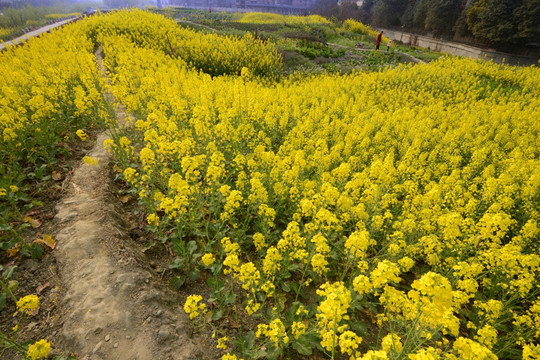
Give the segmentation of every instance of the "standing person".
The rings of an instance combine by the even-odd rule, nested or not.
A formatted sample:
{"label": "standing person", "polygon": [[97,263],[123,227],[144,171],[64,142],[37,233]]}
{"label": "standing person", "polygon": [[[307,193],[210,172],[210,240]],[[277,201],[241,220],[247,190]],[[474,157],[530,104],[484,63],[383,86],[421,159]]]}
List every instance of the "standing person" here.
{"label": "standing person", "polygon": [[389,40],[387,44],[387,52],[388,52],[391,46],[392,40]]}
{"label": "standing person", "polygon": [[376,39],[376,50],[379,50],[379,47],[382,40],[382,36],[383,32],[382,30],[378,35]]}

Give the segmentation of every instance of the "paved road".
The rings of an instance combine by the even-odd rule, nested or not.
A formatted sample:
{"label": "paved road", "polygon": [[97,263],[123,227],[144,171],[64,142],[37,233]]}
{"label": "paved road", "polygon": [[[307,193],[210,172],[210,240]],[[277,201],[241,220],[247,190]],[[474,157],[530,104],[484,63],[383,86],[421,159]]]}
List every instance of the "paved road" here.
{"label": "paved road", "polygon": [[29,37],[33,37],[37,36],[42,33],[46,32],[52,29],[63,25],[72,21],[76,19],[75,16],[74,18],[70,18],[62,21],[51,24],[29,32],[24,35],[14,39],[10,41],[5,42],[2,44],[0,44],[0,51],[6,50],[5,49],[7,44],[8,45],[14,45],[22,43],[25,40]]}

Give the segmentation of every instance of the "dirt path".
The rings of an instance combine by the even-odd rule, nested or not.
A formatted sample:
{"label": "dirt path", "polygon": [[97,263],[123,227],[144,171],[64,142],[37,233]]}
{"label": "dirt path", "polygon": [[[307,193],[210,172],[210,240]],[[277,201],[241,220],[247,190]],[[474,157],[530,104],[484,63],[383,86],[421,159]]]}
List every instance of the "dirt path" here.
{"label": "dirt path", "polygon": [[[394,51],[394,53],[402,56],[406,58],[410,62],[412,62],[418,64],[426,64],[426,62],[413,56],[409,54],[397,51]],[[368,53],[373,51],[373,49],[361,48],[355,48],[355,51],[359,52]],[[327,43],[327,45],[340,48],[351,49],[348,47],[343,45],[332,43]],[[382,53],[385,50],[381,50]]]}
{"label": "dirt path", "polygon": [[201,24],[197,23],[187,20],[182,19],[178,19],[176,20],[178,24],[185,23],[200,27],[207,29],[213,32],[217,32],[217,30],[213,28],[206,25]]}
{"label": "dirt path", "polygon": [[[57,227],[57,249],[55,253],[65,296],[59,303],[63,312],[61,337],[62,347],[78,354],[80,358],[92,360],[113,359],[199,359],[199,351],[186,334],[187,319],[176,295],[161,287],[159,276],[146,263],[137,247],[127,235],[122,219],[116,210],[110,191],[110,181],[107,167],[109,156],[102,143],[108,136],[104,133],[99,135],[95,146],[88,155],[97,160],[98,164],[92,167],[84,163],[75,170],[69,182],[69,189],[65,197],[58,205],[55,220]],[[120,108],[118,116],[123,116]]]}
{"label": "dirt path", "polygon": [[52,30],[53,29],[64,25],[75,20],[77,18],[70,18],[65,20],[64,20],[51,24],[38,28],[12,40],[4,42],[2,45],[0,42],[0,52],[6,49],[7,46],[19,45],[28,39],[28,38],[37,36],[41,34]]}

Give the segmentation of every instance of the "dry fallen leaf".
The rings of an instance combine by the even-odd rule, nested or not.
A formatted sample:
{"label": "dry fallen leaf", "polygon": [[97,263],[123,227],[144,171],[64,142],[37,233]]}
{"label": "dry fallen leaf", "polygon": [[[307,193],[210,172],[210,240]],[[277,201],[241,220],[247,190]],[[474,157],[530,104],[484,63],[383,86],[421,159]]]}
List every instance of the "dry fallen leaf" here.
{"label": "dry fallen leaf", "polygon": [[34,311],[28,311],[27,314],[31,316],[35,316],[38,315],[40,309],[39,305]]}
{"label": "dry fallen leaf", "polygon": [[2,271],[4,271],[9,267],[15,264],[15,260],[13,260],[3,266],[2,269]]}
{"label": "dry fallen leaf", "polygon": [[44,234],[42,239],[39,238],[33,241],[33,243],[40,243],[47,246],[48,247],[52,250],[55,249],[56,245],[56,243],[54,239],[49,235]]}
{"label": "dry fallen leaf", "polygon": [[8,257],[12,257],[16,255],[19,251],[20,250],[20,246],[21,245],[17,244],[14,247],[7,250],[6,251]]}
{"label": "dry fallen leaf", "polygon": [[208,311],[207,313],[206,311],[205,317],[207,322],[211,322],[212,320],[212,311]]}
{"label": "dry fallen leaf", "polygon": [[124,195],[126,196],[122,196],[120,199],[120,201],[124,204],[128,203],[131,199],[131,196],[129,195]]}
{"label": "dry fallen leaf", "polygon": [[41,292],[47,288],[50,287],[50,283],[48,282],[46,283],[41,285],[36,288],[36,295],[40,295]]}
{"label": "dry fallen leaf", "polygon": [[51,175],[51,178],[56,181],[60,181],[62,178],[62,177],[61,173],[54,171],[53,171]]}
{"label": "dry fallen leaf", "polygon": [[31,216],[40,214],[40,210],[38,209],[33,209],[31,210],[25,214],[25,217],[31,217]]}
{"label": "dry fallen leaf", "polygon": [[230,327],[234,329],[238,329],[240,326],[241,325],[237,322],[231,317],[227,317],[228,322],[229,320]]}
{"label": "dry fallen leaf", "polygon": [[38,228],[43,224],[37,219],[31,218],[30,216],[25,216],[23,220],[28,223],[34,228]]}

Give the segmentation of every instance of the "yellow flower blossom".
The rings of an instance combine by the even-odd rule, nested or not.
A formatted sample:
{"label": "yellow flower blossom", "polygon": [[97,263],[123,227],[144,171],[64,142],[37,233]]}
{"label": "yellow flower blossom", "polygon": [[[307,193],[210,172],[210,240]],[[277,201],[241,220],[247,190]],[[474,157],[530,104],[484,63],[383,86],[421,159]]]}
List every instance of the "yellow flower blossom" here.
{"label": "yellow flower blossom", "polygon": [[209,266],[213,264],[215,261],[216,260],[213,254],[211,253],[207,253],[203,255],[201,260],[205,266]]}
{"label": "yellow flower blossom", "polygon": [[28,295],[19,299],[17,302],[17,311],[20,312],[24,312],[28,313],[34,311],[38,308],[39,304],[39,299],[37,295]]}
{"label": "yellow flower blossom", "polygon": [[186,300],[185,304],[184,305],[184,311],[189,315],[190,319],[194,319],[202,313],[202,314],[206,313],[206,304],[202,303],[198,304],[202,300],[202,296],[198,295],[190,295]]}
{"label": "yellow flower blossom", "polygon": [[33,344],[29,345],[28,349],[27,354],[28,357],[33,360],[45,358],[47,357],[51,350],[50,343],[43,339],[38,341]]}
{"label": "yellow flower blossom", "polygon": [[82,130],[80,129],[76,131],[76,135],[82,140],[86,140],[88,139],[88,135]]}
{"label": "yellow flower blossom", "polygon": [[98,160],[94,158],[88,156],[84,156],[83,158],[83,162],[90,166],[96,166],[98,164]]}
{"label": "yellow flower blossom", "polygon": [[305,323],[296,321],[292,323],[291,327],[291,331],[295,339],[299,339],[298,338],[305,333],[306,329]]}

